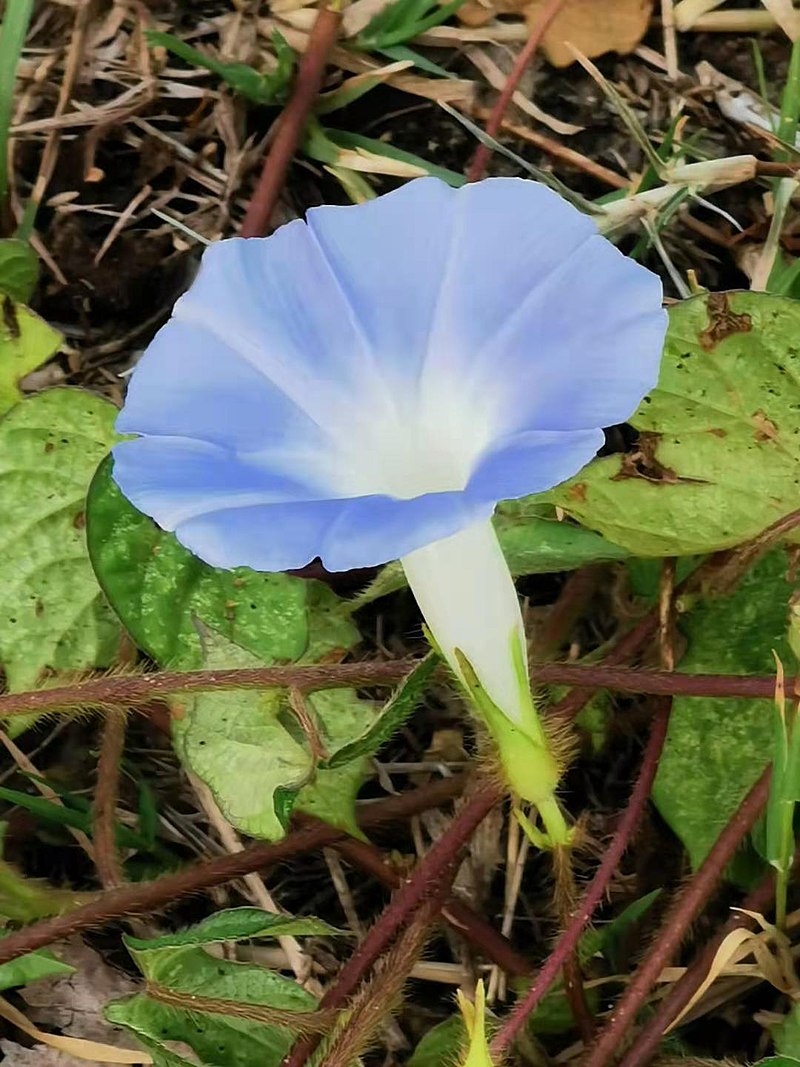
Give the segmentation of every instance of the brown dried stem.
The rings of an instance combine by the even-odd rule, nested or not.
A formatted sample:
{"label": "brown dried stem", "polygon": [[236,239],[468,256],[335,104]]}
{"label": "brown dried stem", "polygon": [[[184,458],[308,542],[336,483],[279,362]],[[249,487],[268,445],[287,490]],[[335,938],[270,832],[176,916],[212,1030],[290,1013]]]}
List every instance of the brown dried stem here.
{"label": "brown dried stem", "polygon": [[[134,915],[158,911],[183,896],[209,889],[306,852],[329,845],[344,836],[342,832],[322,822],[295,832],[278,842],[254,844],[241,852],[230,854],[197,864],[147,883],[124,886],[106,893],[69,913],[48,919],[11,934],[0,940],[0,964],[8,961],[81,931]],[[436,781],[411,792],[372,803],[359,812],[359,826],[365,828],[408,817],[451,800],[463,790],[464,779],[448,778]]]}
{"label": "brown dried stem", "polygon": [[714,890],[744,837],[749,832],[765,805],[769,792],[771,770],[768,766],[754,785],[720,835],[698,871],[674,900],[650,949],[612,1013],[606,1026],[589,1051],[583,1067],[607,1067],[621,1048],[628,1030],[662,971],[674,958],[687,931]]}
{"label": "brown dried stem", "polygon": [[253,194],[240,230],[242,237],[263,237],[269,232],[270,222],[285,182],[287,172],[319,92],[328,58],[337,38],[342,16],[339,7],[322,6],[319,10],[304,53],[300,62],[291,96],[277,122],[276,131],[257,186]]}

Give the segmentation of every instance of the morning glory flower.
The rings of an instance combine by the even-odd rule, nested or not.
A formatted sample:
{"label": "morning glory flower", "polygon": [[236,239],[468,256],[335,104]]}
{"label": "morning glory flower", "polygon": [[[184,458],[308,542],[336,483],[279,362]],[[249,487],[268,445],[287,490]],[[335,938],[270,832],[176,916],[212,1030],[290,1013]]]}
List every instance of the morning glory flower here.
{"label": "morning glory flower", "polygon": [[522,619],[513,583],[490,522],[496,502],[552,488],[589,462],[603,442],[602,427],[625,420],[656,381],[665,327],[659,280],[600,236],[593,221],[539,183],[500,177],[456,189],[426,177],[363,205],[317,207],[265,239],[225,239],[207,248],[197,278],[137,365],[117,430],[133,437],[114,448],[114,477],[129,500],[211,566],[275,571],[299,568],[318,556],[330,571],[369,567],[399,557],[435,644],[472,697],[495,737],[510,784],[523,798],[540,805],[551,799],[559,773],[530,698]]}

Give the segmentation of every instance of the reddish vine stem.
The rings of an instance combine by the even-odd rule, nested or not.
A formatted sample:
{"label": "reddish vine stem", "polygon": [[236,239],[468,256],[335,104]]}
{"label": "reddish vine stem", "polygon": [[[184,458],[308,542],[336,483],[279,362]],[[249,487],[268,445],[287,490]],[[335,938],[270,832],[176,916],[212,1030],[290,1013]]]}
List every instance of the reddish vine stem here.
{"label": "reddish vine stem", "polygon": [[638,827],[650,793],[665,739],[671,703],[667,698],[659,701],[637,779],[617,830],[601,864],[555,948],[541,968],[534,982],[495,1036],[491,1048],[495,1057],[503,1056],[524,1026],[529,1017],[558,976],[565,962],[577,947],[583,932],[603,898],[624,854]]}
{"label": "reddish vine stem", "polygon": [[376,969],[375,978],[363,986],[353,999],[342,1021],[335,1029],[322,1055],[318,1060],[322,1067],[351,1067],[370,1044],[382,1020],[396,1007],[404,985],[430,934],[430,928],[436,921],[454,880],[459,865],[456,859],[443,871],[438,882],[413,914],[408,925]]}
{"label": "reddish vine stem", "polygon": [[323,6],[319,10],[304,53],[300,62],[291,96],[277,122],[276,131],[258,183],[246,212],[240,231],[241,237],[259,237],[268,234],[271,219],[285,182],[286,174],[319,92],[328,58],[337,38],[342,16],[338,8]]}
{"label": "reddish vine stem", "polygon": [[[400,888],[349,960],[343,966],[334,985],[325,993],[320,1002],[320,1009],[341,1008],[393,940],[401,926],[407,922],[409,917],[434,890],[480,823],[504,795],[500,783],[481,780],[466,800],[446,831],[432,846],[409,879]],[[308,1035],[295,1043],[281,1067],[302,1067],[318,1045],[319,1037]]]}
{"label": "reddish vine stem", "polygon": [[[418,661],[406,659],[383,663],[377,662],[350,663],[327,666],[246,668],[214,671],[156,672],[146,675],[95,678],[70,686],[0,695],[0,719],[27,714],[39,714],[74,708],[103,710],[124,705],[150,713],[153,700],[187,692],[240,689],[297,688],[303,692],[334,688],[349,688],[362,686],[387,687],[401,682]],[[583,703],[599,687],[629,694],[709,697],[724,699],[734,698],[773,699],[775,686],[775,676],[690,674],[645,670],[616,665],[618,661],[632,658],[657,628],[648,616],[639,627],[634,628],[602,663],[595,665],[564,663],[533,664],[531,668],[534,683],[566,685],[582,692],[572,693],[552,709],[554,714],[564,714],[570,698],[578,697]],[[786,693],[800,693],[800,677],[786,678]],[[570,715],[575,710],[570,702]]]}
{"label": "reddish vine stem", "polygon": [[121,762],[125,742],[126,716],[122,711],[114,709],[105,720],[97,769],[97,782],[93,807],[93,828],[94,860],[100,882],[104,889],[113,889],[123,883],[122,871],[115,840],[116,811],[118,795]]}
{"label": "reddish vine stem", "polygon": [[687,931],[714,890],[744,837],[752,827],[765,805],[769,792],[771,768],[767,767],[723,830],[698,871],[675,898],[651,947],[613,1011],[606,1026],[589,1051],[583,1067],[608,1067],[621,1047],[628,1030],[662,971],[673,959]]}
{"label": "reddish vine stem", "polygon": [[739,907],[744,910],[733,914],[713,938],[698,954],[664,999],[658,1004],[654,1013],[647,1021],[624,1056],[619,1067],[645,1067],[657,1052],[664,1036],[664,1032],[690,1001],[708,974],[719,946],[732,931],[741,928],[755,928],[756,921],[742,912],[764,913],[772,901],[775,889],[774,873],[769,873],[753,892],[748,895]]}
{"label": "reddish vine stem", "polygon": [[[443,916],[450,925],[469,942],[508,974],[517,977],[529,976],[533,970],[533,964],[518,952],[510,941],[467,904],[456,896],[452,896],[444,903]],[[335,844],[336,850],[353,865],[367,872],[388,887],[396,890],[402,883],[402,876],[393,866],[385,861],[379,850],[369,843],[350,838],[345,838]]]}
{"label": "reddish vine stem", "polygon": [[[673,599],[688,594],[720,595],[731,590],[752,565],[781,539],[800,525],[800,508],[780,518],[757,537],[735,549],[717,553],[684,579],[673,591]],[[600,664],[599,668],[619,667],[635,659],[659,627],[659,612],[657,606],[618,641],[616,645]],[[552,715],[571,720],[585,707],[592,695],[591,691],[568,693],[552,710]],[[649,689],[653,693],[668,693],[673,696],[681,694],[679,689]],[[707,693],[699,694],[692,692],[684,695],[713,695]],[[793,679],[791,685],[795,685],[797,680]],[[672,677],[688,677],[676,675]]]}
{"label": "reddish vine stem", "polygon": [[[280,842],[256,844],[240,852],[219,857],[144,884],[127,885],[105,893],[71,912],[39,922],[0,939],[0,964],[8,961],[81,931],[134,915],[158,911],[183,896],[209,889],[306,852],[332,844],[344,835],[341,831],[321,822],[294,832]],[[464,785],[464,778],[447,778],[436,781],[405,794],[372,803],[359,812],[359,826],[366,828],[410,816],[440,805],[459,795]]]}
{"label": "reddish vine stem", "polygon": [[[531,29],[528,39],[516,58],[515,62],[502,90],[493,107],[485,128],[489,137],[496,138],[509,105],[523,75],[534,56],[548,28],[564,4],[565,0],[550,0],[543,7]],[[484,176],[492,151],[486,144],[479,144],[467,173],[467,181],[472,182],[478,181]]]}

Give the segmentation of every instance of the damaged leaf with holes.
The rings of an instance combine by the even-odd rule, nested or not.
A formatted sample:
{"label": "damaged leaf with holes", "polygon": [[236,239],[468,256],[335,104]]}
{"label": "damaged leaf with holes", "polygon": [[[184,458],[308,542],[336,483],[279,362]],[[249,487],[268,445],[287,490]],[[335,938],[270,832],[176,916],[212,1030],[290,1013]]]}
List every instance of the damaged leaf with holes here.
{"label": "damaged leaf with holes", "polygon": [[778,520],[800,507],[800,302],[756,291],[704,294],[669,308],[670,323],[658,385],[629,420],[640,434],[632,452],[598,459],[543,497],[616,544],[641,557],[700,554],[733,547],[760,534]]}
{"label": "damaged leaf with holes", "polygon": [[0,586],[4,593],[0,610],[0,658],[9,691],[33,688],[49,675],[109,665],[115,661],[121,632],[117,620],[107,604],[93,574],[86,546],[84,504],[87,486],[96,467],[116,439],[113,428],[116,409],[110,402],[79,389],[50,389],[20,402],[0,422]]}

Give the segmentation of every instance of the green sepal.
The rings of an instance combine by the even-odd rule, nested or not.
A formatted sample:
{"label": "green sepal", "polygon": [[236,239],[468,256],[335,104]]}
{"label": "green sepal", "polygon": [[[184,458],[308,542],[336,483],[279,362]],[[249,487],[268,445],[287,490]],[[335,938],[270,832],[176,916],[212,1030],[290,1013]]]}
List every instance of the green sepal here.
{"label": "green sepal", "polygon": [[512,791],[523,799],[538,806],[553,796],[559,782],[559,769],[555,759],[541,739],[533,736],[521,725],[515,723],[492,701],[469,662],[460,649],[455,649],[454,654],[458,664],[464,686],[473,706],[485,723],[494,740],[507,782]]}

